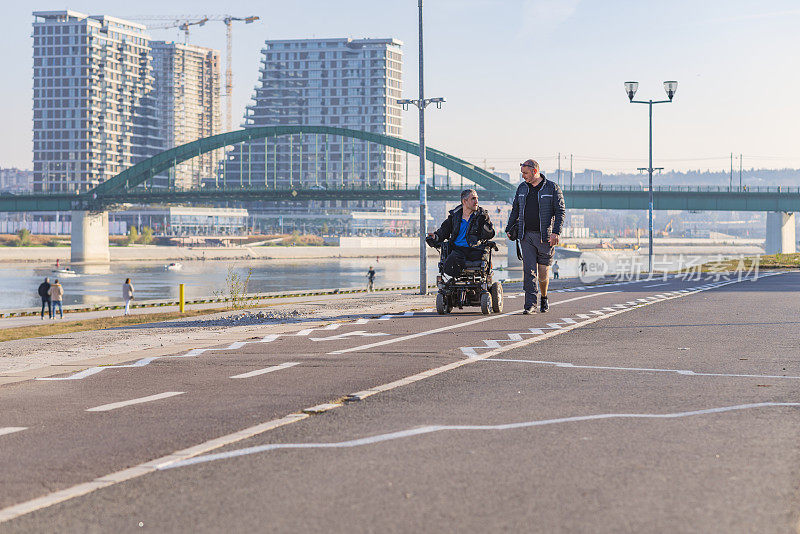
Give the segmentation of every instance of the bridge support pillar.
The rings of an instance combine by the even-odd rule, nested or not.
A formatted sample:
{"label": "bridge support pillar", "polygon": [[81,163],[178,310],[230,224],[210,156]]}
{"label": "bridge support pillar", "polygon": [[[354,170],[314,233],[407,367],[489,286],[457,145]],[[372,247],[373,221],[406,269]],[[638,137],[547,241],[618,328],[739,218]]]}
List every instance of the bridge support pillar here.
{"label": "bridge support pillar", "polygon": [[71,261],[85,263],[109,263],[110,259],[108,235],[109,227],[107,212],[72,211],[71,244]]}
{"label": "bridge support pillar", "polygon": [[766,237],[765,250],[766,254],[787,253],[796,253],[796,247],[795,214],[784,212],[768,212],[767,217]]}
{"label": "bridge support pillar", "polygon": [[518,259],[516,250],[516,242],[510,240],[506,238],[507,252],[507,267],[512,269],[516,268],[521,269],[522,265],[522,261]]}

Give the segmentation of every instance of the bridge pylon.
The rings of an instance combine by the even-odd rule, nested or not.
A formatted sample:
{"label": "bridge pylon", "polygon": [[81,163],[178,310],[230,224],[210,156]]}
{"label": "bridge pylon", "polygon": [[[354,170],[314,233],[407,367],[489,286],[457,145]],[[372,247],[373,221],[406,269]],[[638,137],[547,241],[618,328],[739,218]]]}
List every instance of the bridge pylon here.
{"label": "bridge pylon", "polygon": [[108,212],[104,211],[99,212],[87,211],[72,211],[71,240],[71,263],[110,263]]}

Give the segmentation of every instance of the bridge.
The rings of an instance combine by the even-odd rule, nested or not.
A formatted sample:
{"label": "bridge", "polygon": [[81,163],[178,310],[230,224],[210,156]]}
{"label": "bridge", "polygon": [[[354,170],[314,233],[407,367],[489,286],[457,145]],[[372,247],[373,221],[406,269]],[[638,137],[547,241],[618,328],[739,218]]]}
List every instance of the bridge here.
{"label": "bridge", "polygon": [[[419,198],[418,185],[392,188],[346,186],[343,178],[332,183],[326,171],[324,181],[292,183],[293,168],[289,169],[289,180],[275,176],[271,184],[265,168],[262,184],[253,185],[252,175],[248,175],[247,186],[242,179],[239,187],[208,187],[186,190],[147,187],[154,177],[200,155],[229,146],[275,137],[301,135],[336,136],[390,147],[418,158],[419,145],[411,141],[381,134],[326,126],[271,126],[245,129],[212,136],[170,149],[142,161],[85,193],[42,193],[18,195],[0,195],[0,211],[73,211],[72,261],[102,261],[108,257],[107,228],[107,210],[126,203],[202,203],[232,201],[256,201],[415,200]],[[742,188],[668,186],[654,188],[654,210],[735,211],[768,211],[768,249],[786,252],[794,250],[794,212],[800,211],[800,188]],[[439,166],[448,172],[447,182],[437,187],[435,183],[428,187],[428,198],[432,200],[454,200],[463,186],[475,184],[483,200],[511,201],[516,187],[491,173],[462,159],[433,148],[426,148],[426,158],[434,167]],[[649,189],[639,186],[599,186],[563,187],[567,206],[574,209],[604,209],[643,210],[648,208]],[[462,179],[458,187],[448,179],[451,171]]]}

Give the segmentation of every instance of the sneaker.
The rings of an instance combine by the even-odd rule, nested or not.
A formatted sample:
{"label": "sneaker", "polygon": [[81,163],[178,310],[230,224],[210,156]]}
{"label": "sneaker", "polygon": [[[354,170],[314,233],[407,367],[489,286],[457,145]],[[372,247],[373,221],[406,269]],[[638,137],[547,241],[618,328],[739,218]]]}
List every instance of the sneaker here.
{"label": "sneaker", "polygon": [[535,304],[534,306],[526,308],[523,309],[523,315],[526,315],[536,313],[536,311]]}
{"label": "sneaker", "polygon": [[548,297],[542,296],[541,298],[540,311],[543,313],[548,311],[549,307],[548,301]]}

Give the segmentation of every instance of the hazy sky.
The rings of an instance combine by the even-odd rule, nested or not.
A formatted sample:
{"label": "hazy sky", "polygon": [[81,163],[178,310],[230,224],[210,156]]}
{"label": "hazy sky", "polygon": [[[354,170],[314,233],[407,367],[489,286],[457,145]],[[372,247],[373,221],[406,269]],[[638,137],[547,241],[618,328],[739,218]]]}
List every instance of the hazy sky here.
{"label": "hazy sky", "polygon": [[[637,99],[663,99],[663,80],[680,82],[674,103],[654,106],[654,165],[679,170],[728,168],[730,152],[744,154],[744,167],[800,168],[800,103],[800,68],[797,57],[800,46],[800,2],[793,0],[760,1],[722,0],[657,2],[648,0],[426,0],[425,15],[426,96],[446,96],[444,109],[429,108],[426,120],[428,144],[482,165],[484,159],[498,170],[518,173],[518,162],[530,157],[538,158],[547,172],[556,169],[556,153],[574,154],[575,170],[632,171],[647,164],[647,106],[629,104],[622,85],[627,79],[641,82]],[[404,42],[404,97],[417,98],[417,0],[358,0],[232,1],[225,3],[197,0],[119,2],[90,0],[67,6],[53,1],[6,3],[0,25],[4,75],[0,90],[3,126],[0,135],[0,166],[31,167],[32,10],[71,9],[86,13],[120,16],[231,14],[236,16],[259,15],[263,20],[251,25],[238,24],[234,31],[234,117],[237,124],[257,80],[260,54],[264,39],[326,37],[395,37]],[[194,30],[189,42],[225,50],[224,24],[216,22]],[[404,117],[404,137],[417,140],[417,116],[410,111]],[[152,30],[152,38],[181,39],[176,30]]]}

